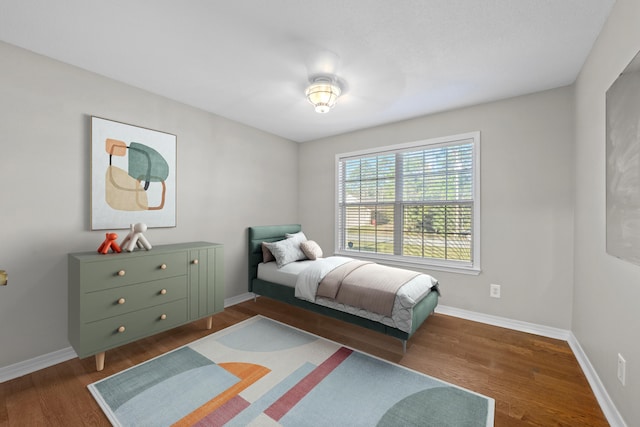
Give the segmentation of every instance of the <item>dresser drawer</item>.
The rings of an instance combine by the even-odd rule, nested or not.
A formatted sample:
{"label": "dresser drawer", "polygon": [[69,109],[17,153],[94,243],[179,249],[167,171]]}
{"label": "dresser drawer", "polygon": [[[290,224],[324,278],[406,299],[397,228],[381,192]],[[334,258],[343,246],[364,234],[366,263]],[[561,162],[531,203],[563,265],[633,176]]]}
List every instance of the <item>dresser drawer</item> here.
{"label": "dresser drawer", "polygon": [[88,262],[82,264],[80,273],[84,292],[89,292],[143,282],[184,275],[187,273],[188,264],[187,253],[183,251],[156,254],[150,253],[143,256],[128,257],[128,253],[115,254],[110,257],[99,262]]}
{"label": "dresser drawer", "polygon": [[80,357],[84,357],[160,332],[185,323],[187,319],[187,308],[186,299],[183,299],[125,314],[115,317],[84,324],[81,328],[82,347],[78,353]]}
{"label": "dresser drawer", "polygon": [[144,308],[155,306],[187,297],[187,275],[164,279],[92,292],[83,296],[83,303],[81,307],[81,315],[80,322],[85,323],[117,316]]}
{"label": "dresser drawer", "polygon": [[213,314],[223,310],[224,298],[224,282],[223,245],[209,242],[189,242],[154,246],[152,250],[135,250],[131,252],[102,254],[94,251],[72,253],[68,255],[68,339],[80,358],[95,355],[97,371],[104,369],[105,351],[119,346],[208,316],[207,328],[211,328]]}

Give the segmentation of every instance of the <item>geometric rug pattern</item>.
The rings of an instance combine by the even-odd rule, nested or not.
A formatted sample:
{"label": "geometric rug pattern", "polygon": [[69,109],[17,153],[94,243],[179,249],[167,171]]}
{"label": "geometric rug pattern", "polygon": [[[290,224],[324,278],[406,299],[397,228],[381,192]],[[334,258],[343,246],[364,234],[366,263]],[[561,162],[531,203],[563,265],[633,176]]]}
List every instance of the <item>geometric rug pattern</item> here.
{"label": "geometric rug pattern", "polygon": [[113,425],[118,426],[437,426],[493,426],[495,400],[353,349],[259,315],[89,385],[89,389]]}

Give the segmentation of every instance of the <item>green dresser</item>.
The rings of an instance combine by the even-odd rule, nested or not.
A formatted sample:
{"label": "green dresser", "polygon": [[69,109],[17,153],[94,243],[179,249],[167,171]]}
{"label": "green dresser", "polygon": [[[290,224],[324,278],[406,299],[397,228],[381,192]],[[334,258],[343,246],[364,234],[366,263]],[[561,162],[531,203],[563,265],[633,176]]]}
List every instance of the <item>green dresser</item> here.
{"label": "green dresser", "polygon": [[68,339],[81,359],[95,354],[97,371],[103,369],[106,350],[155,334],[192,321],[207,317],[207,329],[212,327],[212,315],[223,310],[224,302],[223,248],[221,244],[201,242],[154,246],[150,251],[138,250],[131,252],[100,254],[93,252],[74,253],[68,255],[69,296]]}

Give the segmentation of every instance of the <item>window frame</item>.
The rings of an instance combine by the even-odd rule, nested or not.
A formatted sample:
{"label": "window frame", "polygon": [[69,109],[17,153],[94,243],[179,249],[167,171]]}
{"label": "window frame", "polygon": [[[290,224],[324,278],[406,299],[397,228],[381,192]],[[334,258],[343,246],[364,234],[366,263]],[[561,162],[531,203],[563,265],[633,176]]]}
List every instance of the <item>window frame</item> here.
{"label": "window frame", "polygon": [[[336,154],[335,159],[335,170],[334,207],[335,219],[334,252],[338,255],[372,260],[403,267],[428,269],[467,274],[479,274],[481,270],[480,255],[480,211],[480,131],[427,139],[404,143]],[[352,158],[358,158],[388,154],[395,154],[421,148],[427,149],[437,146],[452,146],[465,144],[470,142],[472,146],[472,199],[473,207],[472,211],[471,252],[471,262],[430,258],[425,258],[367,252],[353,251],[340,248],[340,238],[341,234],[340,223],[340,162]],[[394,234],[402,232],[402,220],[395,222]],[[402,205],[401,194],[399,201],[397,191],[394,205]]]}

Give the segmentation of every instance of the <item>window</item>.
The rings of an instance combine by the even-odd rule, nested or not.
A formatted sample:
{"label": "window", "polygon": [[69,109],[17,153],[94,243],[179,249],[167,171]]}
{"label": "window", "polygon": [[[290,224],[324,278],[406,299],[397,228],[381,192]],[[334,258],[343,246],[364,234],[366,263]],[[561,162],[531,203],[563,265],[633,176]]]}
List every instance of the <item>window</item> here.
{"label": "window", "polygon": [[476,273],[480,271],[479,254],[479,151],[480,137],[479,132],[428,140],[354,153],[336,155],[337,168],[337,221],[336,252],[343,255],[377,259],[404,264],[420,264],[429,268]]}

